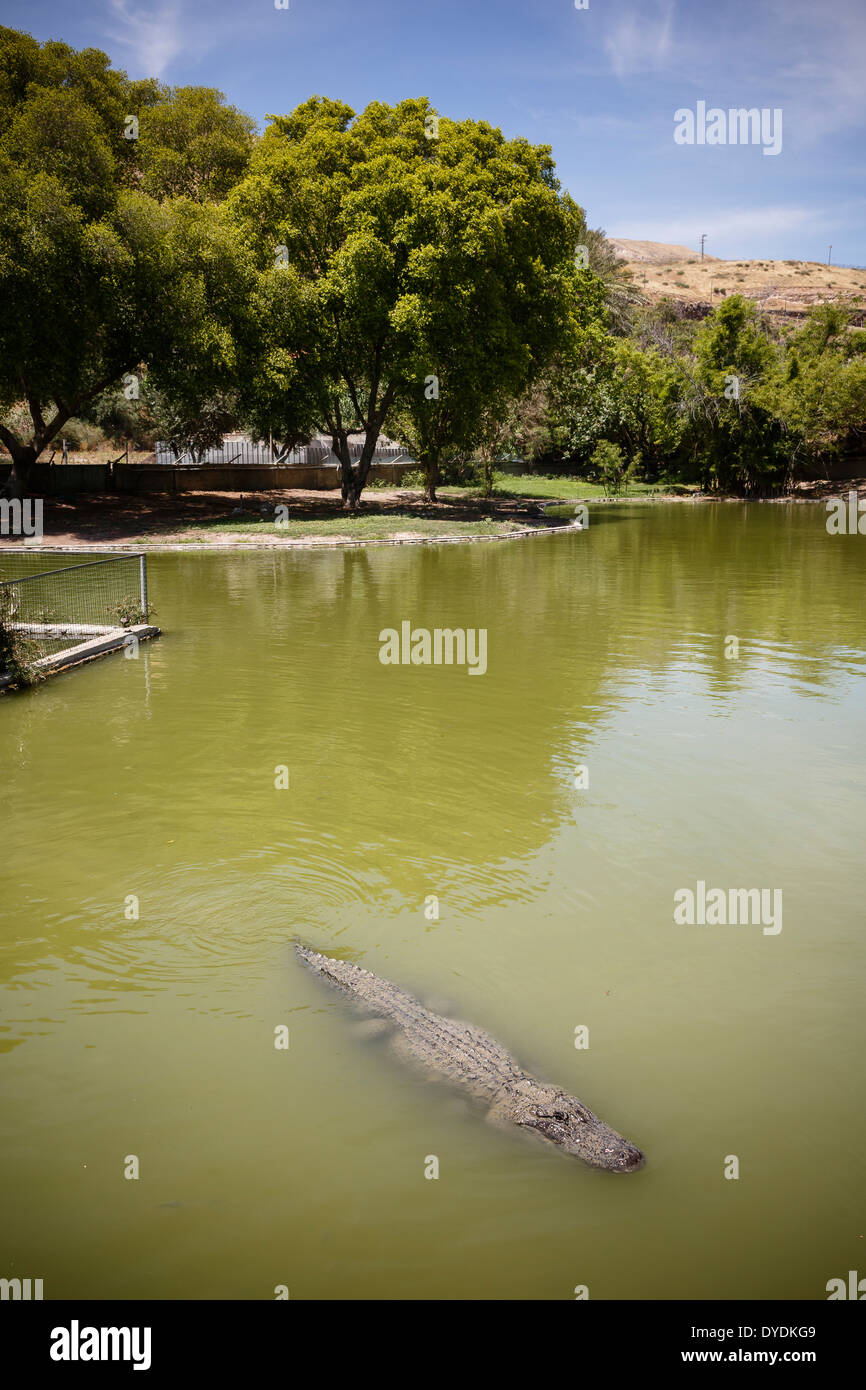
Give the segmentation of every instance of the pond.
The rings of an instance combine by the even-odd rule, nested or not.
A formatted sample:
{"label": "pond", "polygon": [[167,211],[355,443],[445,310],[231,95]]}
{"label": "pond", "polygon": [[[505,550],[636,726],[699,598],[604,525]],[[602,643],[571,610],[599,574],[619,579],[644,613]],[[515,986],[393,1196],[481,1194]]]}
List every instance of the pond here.
{"label": "pond", "polygon": [[[826,1282],[864,1264],[860,1187],[866,1123],[855,1083],[863,1061],[863,828],[866,821],[866,541],[828,534],[820,505],[628,503],[591,505],[588,529],[517,542],[301,553],[152,554],[149,589],[165,635],[131,660],[113,656],[0,703],[4,856],[1,922],[3,1276],[43,1277],[46,1298],[273,1298],[281,1285],[295,1298],[573,1298],[577,1286],[603,1298],[824,1298]],[[526,1135],[498,1130],[358,1036],[341,1000],[299,966],[292,936],[363,965],[490,1031],[536,1074],[559,1083],[645,1151],[646,1167],[628,1176],[595,1171]],[[486,630],[486,667],[382,664],[380,631],[412,627]],[[675,920],[675,893],[711,888],[780,890],[777,924],[699,925]]]}

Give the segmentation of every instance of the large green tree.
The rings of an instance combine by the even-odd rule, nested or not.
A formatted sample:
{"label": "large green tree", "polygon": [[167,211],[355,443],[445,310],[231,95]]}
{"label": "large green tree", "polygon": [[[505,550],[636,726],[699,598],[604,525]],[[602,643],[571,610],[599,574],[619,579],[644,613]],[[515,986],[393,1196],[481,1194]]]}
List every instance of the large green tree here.
{"label": "large green tree", "polygon": [[[587,280],[567,256],[560,256],[561,244],[547,245],[548,260],[536,259],[536,274],[530,282],[511,265],[506,237],[492,257],[478,256],[477,247],[484,244],[486,203],[461,198],[456,188],[437,201],[434,249],[418,259],[413,276],[413,290],[401,304],[401,323],[415,346],[416,370],[388,421],[388,430],[411,450],[425,473],[427,498],[434,501],[442,464],[490,444],[491,423],[509,433],[517,403],[525,400],[550,363],[572,340],[577,324],[575,309]],[[581,223],[581,210],[563,199],[563,220],[573,236]],[[540,251],[541,227],[532,224],[530,234]]]}
{"label": "large green tree", "polygon": [[[274,435],[290,438],[313,409],[341,464],[343,503],[354,509],[362,492],[380,432],[390,417],[418,440],[431,461],[458,437],[463,439],[482,402],[524,385],[555,346],[568,321],[568,287],[579,209],[559,191],[548,148],[510,140],[484,122],[439,120],[425,99],[370,104],[359,116],[344,104],[315,96],[288,116],[274,117],[253,153],[248,176],[230,195],[229,204],[255,251],[267,283],[282,274],[286,286],[274,301],[278,311],[262,322],[265,390],[252,403],[260,423],[265,412]],[[365,436],[359,461],[350,459],[350,435]],[[275,388],[282,373],[287,383],[282,399]],[[438,396],[425,389],[437,378]]]}
{"label": "large green tree", "polygon": [[43,44],[9,29],[0,29],[0,441],[12,456],[11,491],[25,490],[34,462],[67,421],[82,412],[111,385],[124,381],[134,392],[145,364],[152,362],[166,386],[174,384],[188,395],[221,386],[236,357],[230,311],[243,293],[242,255],[218,209],[179,199],[162,203],[129,185],[136,183],[129,117],[147,109],[161,98],[158,83],[132,83],[95,49],[77,53],[62,44]]}
{"label": "large green tree", "polygon": [[137,140],[130,141],[133,164],[132,179],[141,190],[159,199],[182,196],[198,202],[221,201],[245,174],[254,142],[255,122],[234,106],[226,104],[222,92],[209,88],[190,86],[161,90],[159,100],[143,105],[138,121]]}
{"label": "large green tree", "polygon": [[774,374],[761,391],[762,397],[786,421],[791,433],[801,436],[808,463],[816,472],[832,457],[846,450],[855,455],[862,455],[866,433],[866,330],[852,326],[852,307],[844,304],[818,305],[810,310],[805,324],[790,336],[784,357],[779,360]]}
{"label": "large green tree", "polygon": [[690,446],[704,487],[748,495],[776,491],[788,484],[791,473],[792,441],[788,436],[785,423],[761,389],[780,352],[755,305],[741,296],[732,296],[704,320],[694,338],[694,360],[682,363],[684,387],[682,398],[690,423]]}

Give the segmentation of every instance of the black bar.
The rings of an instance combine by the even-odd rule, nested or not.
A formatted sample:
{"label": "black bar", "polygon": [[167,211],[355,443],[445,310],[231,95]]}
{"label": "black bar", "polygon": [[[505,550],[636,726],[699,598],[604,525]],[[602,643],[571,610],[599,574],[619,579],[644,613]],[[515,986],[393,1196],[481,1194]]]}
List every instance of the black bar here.
{"label": "black bar", "polygon": [[[426,1374],[437,1352],[455,1368],[452,1332],[485,1359],[506,1353],[510,1361],[524,1358],[547,1379],[554,1370],[547,1353],[555,1348],[564,1379],[583,1382],[587,1370],[599,1368],[611,1385],[624,1370],[665,1377],[674,1368],[697,1370],[713,1365],[729,1370],[800,1366],[821,1382],[857,1363],[862,1337],[862,1313],[834,1302],[602,1302],[562,1300],[568,1307],[542,1302],[400,1302],[331,1303],[294,1297],[288,1300],[217,1302],[7,1302],[0,1307],[4,1336],[4,1361],[17,1365],[20,1384],[36,1372],[61,1382],[73,1374],[134,1376],[134,1359],[160,1383],[167,1372],[221,1379],[267,1365],[293,1379],[299,1352],[311,1379],[318,1379],[317,1366],[331,1378],[341,1350],[358,1365],[359,1352],[367,1363],[375,1346],[382,1363],[397,1354],[407,1375],[406,1353],[413,1346],[413,1331],[424,1336],[423,1364]],[[129,1329],[117,1344],[128,1360],[55,1359],[50,1355],[103,1349],[102,1338],[86,1331],[90,1328]],[[363,1343],[346,1336],[363,1328]],[[403,1353],[392,1343],[398,1330]],[[321,1342],[313,1340],[319,1330],[327,1336]],[[402,1375],[395,1365],[387,1378]]]}

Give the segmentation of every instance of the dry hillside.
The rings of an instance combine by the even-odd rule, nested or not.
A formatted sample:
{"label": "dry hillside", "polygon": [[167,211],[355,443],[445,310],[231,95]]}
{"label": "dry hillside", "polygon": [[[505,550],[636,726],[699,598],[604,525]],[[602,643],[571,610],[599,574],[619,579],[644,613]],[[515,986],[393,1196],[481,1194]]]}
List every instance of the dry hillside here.
{"label": "dry hillside", "polygon": [[611,243],[632,271],[637,288],[653,302],[665,296],[688,302],[718,303],[726,295],[739,293],[760,302],[769,311],[801,311],[813,304],[847,298],[866,306],[866,269],[849,269],[808,261],[728,261],[706,255],[702,263],[699,253],[682,246],[652,242],[610,238]]}

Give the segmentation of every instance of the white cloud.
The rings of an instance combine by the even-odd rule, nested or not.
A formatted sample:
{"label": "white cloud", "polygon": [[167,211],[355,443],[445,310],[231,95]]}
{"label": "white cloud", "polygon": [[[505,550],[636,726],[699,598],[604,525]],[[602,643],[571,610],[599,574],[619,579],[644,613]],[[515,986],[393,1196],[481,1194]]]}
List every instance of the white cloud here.
{"label": "white cloud", "polygon": [[706,0],[677,14],[674,0],[620,0],[605,4],[606,28],[602,41],[607,61],[618,78],[643,75],[675,80],[712,104],[783,107],[787,128],[801,148],[818,145],[828,134],[855,130],[866,118],[866,11],[861,0],[764,0],[763,7],[737,0],[729,6],[710,6]]}
{"label": "white cloud", "polygon": [[164,4],[157,12],[145,13],[137,0],[110,0],[110,7],[118,28],[106,30],[108,37],[134,52],[134,67],[144,75],[160,77],[178,54],[183,51],[184,42],[181,30],[181,16],[178,7]]}
{"label": "white cloud", "polygon": [[691,213],[680,215],[674,214],[663,220],[642,220],[636,223],[618,224],[608,230],[608,236],[699,246],[701,235],[707,232],[706,250],[711,253],[723,243],[733,244],[757,239],[769,242],[790,233],[808,228],[813,235],[824,229],[825,221],[812,207],[783,205],[757,208],[706,210],[697,216]]}
{"label": "white cloud", "polygon": [[614,71],[619,78],[638,72],[656,70],[665,66],[671,55],[673,45],[672,32],[675,5],[673,0],[646,0],[638,8],[630,9],[617,16],[604,39],[604,45]]}
{"label": "white cloud", "polygon": [[802,143],[816,141],[829,133],[861,124],[866,116],[866,20],[861,0],[827,0],[819,7],[810,0],[775,0],[772,22],[776,33],[780,81],[786,90],[786,105],[798,111],[798,132]]}

